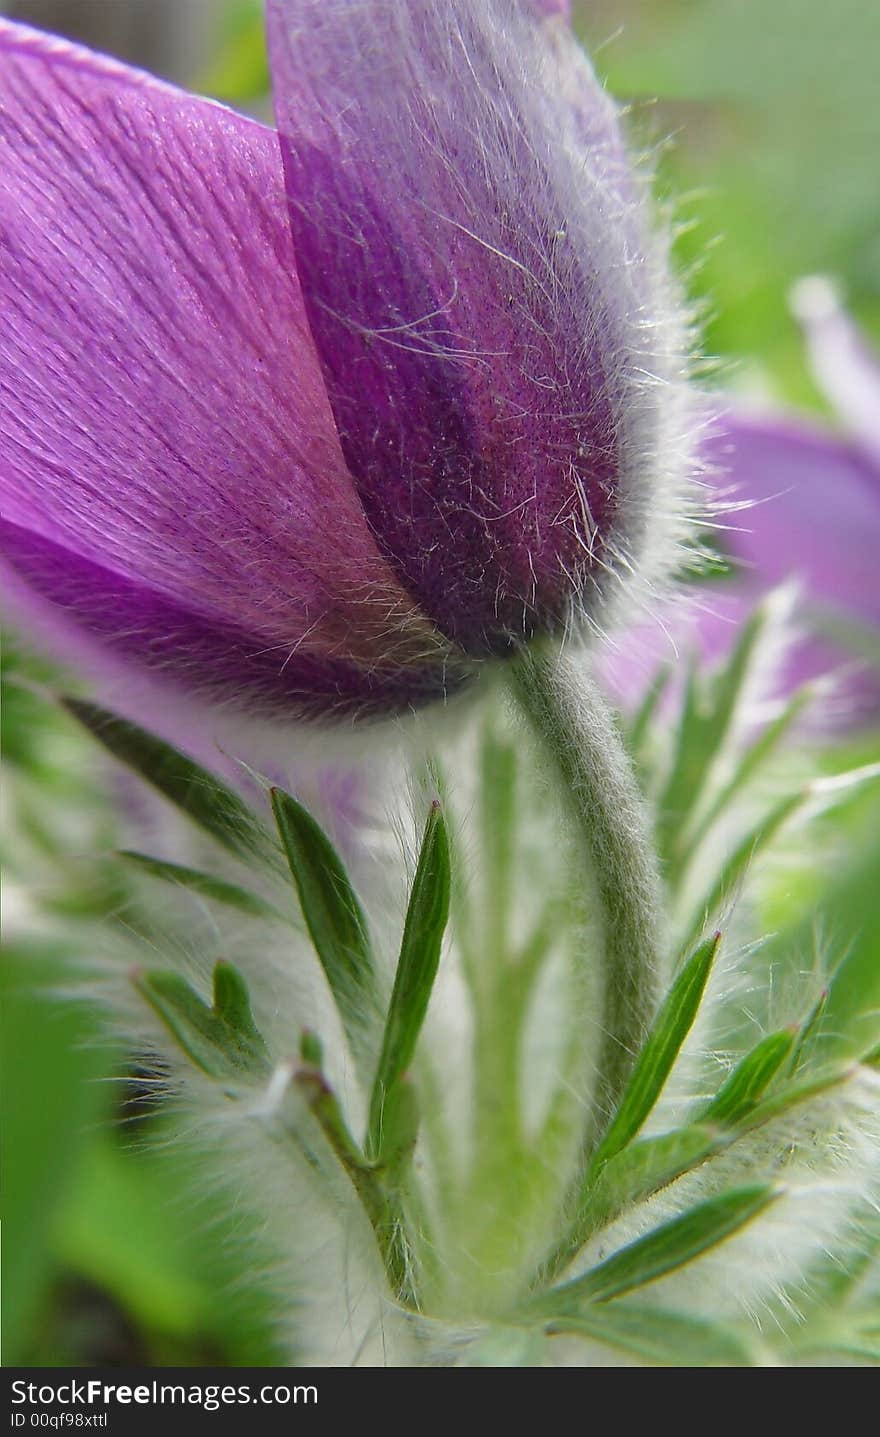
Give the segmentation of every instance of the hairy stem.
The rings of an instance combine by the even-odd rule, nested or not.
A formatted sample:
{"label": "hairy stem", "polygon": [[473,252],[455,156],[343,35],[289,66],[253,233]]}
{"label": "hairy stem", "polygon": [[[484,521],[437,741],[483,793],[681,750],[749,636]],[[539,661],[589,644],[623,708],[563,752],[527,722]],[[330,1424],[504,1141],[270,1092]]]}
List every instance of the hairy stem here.
{"label": "hairy stem", "polygon": [[387,1190],[376,1170],[364,1161],[362,1154],[349,1133],[334,1095],[322,1073],[312,1066],[300,1068],[293,1079],[321,1128],[331,1148],[351,1182],[370,1222],[392,1291],[397,1299],[405,1303],[413,1299],[410,1287],[403,1221],[397,1194]]}
{"label": "hairy stem", "polygon": [[545,749],[552,756],[597,883],[604,918],[604,1006],[599,1064],[598,1112],[601,1126],[607,1124],[620,1098],[655,1006],[661,905],[658,870],[642,798],[610,710],[589,673],[557,653],[548,654],[536,647],[525,652],[512,664],[513,681],[520,703]]}

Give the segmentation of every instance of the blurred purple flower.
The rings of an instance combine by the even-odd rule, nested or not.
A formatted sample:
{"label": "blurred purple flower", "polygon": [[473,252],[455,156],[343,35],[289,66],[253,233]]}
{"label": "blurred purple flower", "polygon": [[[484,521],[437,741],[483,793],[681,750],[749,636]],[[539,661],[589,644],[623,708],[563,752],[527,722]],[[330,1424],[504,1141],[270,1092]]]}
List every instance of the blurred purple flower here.
{"label": "blurred purple flower", "polygon": [[579,609],[591,614],[627,571],[666,561],[677,533],[684,428],[679,331],[661,247],[647,226],[643,193],[624,152],[616,113],[569,31],[565,4],[529,0],[269,0],[266,13],[279,133],[116,63],[17,25],[0,20],[0,478],[5,556],[24,587],[105,650],[192,690],[257,711],[354,712],[408,708],[458,686],[481,659],[510,651],[537,631],[563,632]]}
{"label": "blurred purple flower", "polygon": [[[707,659],[719,658],[730,649],[741,623],[757,601],[771,589],[790,580],[799,584],[795,618],[799,635],[775,680],[783,692],[831,671],[842,675],[841,706],[849,719],[870,717],[880,709],[880,524],[880,358],[868,348],[828,281],[813,278],[799,282],[792,303],[803,326],[814,376],[840,418],[841,433],[800,417],[758,415],[732,406],[714,428],[702,454],[719,490],[723,524],[716,537],[732,566],[730,576],[699,586],[700,597],[690,609],[691,639]],[[673,655],[667,636],[654,629],[643,637],[637,675],[630,654],[610,656],[607,670],[613,689],[624,701],[642,688],[652,660]],[[723,517],[729,501],[736,511]],[[859,661],[860,650],[874,663]]]}

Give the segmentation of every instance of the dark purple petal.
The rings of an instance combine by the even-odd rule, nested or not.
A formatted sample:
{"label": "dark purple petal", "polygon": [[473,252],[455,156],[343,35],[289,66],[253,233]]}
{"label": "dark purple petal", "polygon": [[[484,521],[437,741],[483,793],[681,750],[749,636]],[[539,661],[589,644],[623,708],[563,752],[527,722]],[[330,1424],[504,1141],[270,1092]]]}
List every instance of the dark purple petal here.
{"label": "dark purple petal", "polygon": [[0,493],[15,542],[9,556],[46,594],[104,638],[125,634],[130,659],[198,673],[201,686],[261,701],[269,693],[352,693],[358,673],[365,706],[394,687],[403,668],[420,689],[425,667],[441,674],[445,647],[418,613],[375,545],[343,459],[303,310],[290,239],[277,139],[273,133],[218,106],[188,97],[133,70],[0,20]]}
{"label": "dark purple petal", "polygon": [[368,673],[345,660],[293,646],[285,653],[276,646],[261,649],[255,633],[235,624],[228,611],[199,610],[111,570],[29,530],[0,519],[0,544],[3,556],[34,591],[52,604],[60,616],[125,663],[133,657],[160,677],[166,675],[189,693],[215,703],[237,704],[244,700],[249,711],[263,714],[296,712],[312,717],[401,712],[444,696],[455,683],[455,675],[445,675],[440,665],[378,668]]}
{"label": "dark purple petal", "polygon": [[613,107],[565,27],[547,20],[547,8],[514,0],[269,0],[269,44],[297,259],[307,309],[344,452],[374,532],[411,592],[441,630],[470,652],[501,651],[538,628],[565,624],[574,599],[604,584],[618,557],[639,552],[656,516],[657,460],[667,419],[676,407],[658,382],[672,371],[665,330],[654,323],[664,309]]}

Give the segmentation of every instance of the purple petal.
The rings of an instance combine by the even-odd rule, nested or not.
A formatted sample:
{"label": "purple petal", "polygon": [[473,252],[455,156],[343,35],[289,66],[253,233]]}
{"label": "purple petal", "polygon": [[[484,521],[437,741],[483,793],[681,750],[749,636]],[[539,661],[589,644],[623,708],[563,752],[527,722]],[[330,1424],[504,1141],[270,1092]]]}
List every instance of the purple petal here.
{"label": "purple petal", "polygon": [[525,0],[526,5],[530,7],[540,15],[549,17],[562,16],[570,21],[571,15],[571,0]]}
{"label": "purple petal", "polygon": [[721,537],[724,546],[739,561],[742,586],[748,590],[763,591],[790,578],[799,579],[810,604],[880,627],[880,579],[877,558],[880,545],[880,477],[877,470],[855,445],[848,444],[803,421],[762,419],[731,415],[707,448],[707,458],[734,499],[751,505],[728,521],[731,526]]}
{"label": "purple petal", "polygon": [[574,595],[604,584],[619,549],[638,550],[653,515],[651,495],[664,408],[655,376],[666,377],[668,362],[652,322],[661,306],[644,244],[640,210],[613,107],[570,35],[521,0],[269,0],[269,44],[297,258],[307,309],[345,455],[372,527],[424,611],[468,652],[502,651],[535,629],[564,624]]}
{"label": "purple petal", "polygon": [[876,482],[880,486],[880,356],[867,345],[859,330],[842,306],[835,285],[817,276],[799,281],[792,293],[792,306],[804,329],[811,363],[817,382],[855,440],[862,446],[877,468]]}
{"label": "purple petal", "polygon": [[292,253],[277,140],[273,133],[216,105],[188,97],[137,72],[16,25],[0,22],[0,484],[12,560],[48,598],[136,661],[198,672],[203,686],[263,703],[273,687],[277,701],[305,691],[349,697],[359,685],[364,706],[396,689],[442,688],[443,646],[418,613],[378,551],[346,469],[306,323]]}
{"label": "purple petal", "polygon": [[659,624],[628,637],[625,649],[607,654],[604,667],[609,686],[625,703],[634,701],[657,662],[674,660],[677,649],[697,648],[707,663],[723,657],[732,646],[745,615],[766,592],[788,581],[796,581],[800,591],[795,616],[802,639],[796,642],[776,677],[780,691],[790,691],[808,679],[834,671],[845,676],[842,703],[848,719],[876,714],[880,701],[880,683],[875,672],[853,661],[853,652],[829,639],[836,625],[880,634],[880,475],[863,451],[802,420],[768,419],[732,412],[704,448],[707,469],[718,487],[722,509],[731,503],[746,506],[730,515],[717,538],[734,563],[732,577],[707,583],[666,609]]}
{"label": "purple petal", "polygon": [[188,692],[214,702],[245,699],[250,712],[297,711],[305,716],[402,711],[443,696],[449,687],[439,666],[411,667],[365,674],[363,670],[333,655],[312,653],[303,648],[280,654],[276,647],[261,648],[255,634],[237,625],[227,612],[190,609],[185,603],[108,569],[31,531],[0,520],[3,556],[34,591],[52,604],[61,618],[124,659],[136,653],[140,663],[158,675],[168,675]]}

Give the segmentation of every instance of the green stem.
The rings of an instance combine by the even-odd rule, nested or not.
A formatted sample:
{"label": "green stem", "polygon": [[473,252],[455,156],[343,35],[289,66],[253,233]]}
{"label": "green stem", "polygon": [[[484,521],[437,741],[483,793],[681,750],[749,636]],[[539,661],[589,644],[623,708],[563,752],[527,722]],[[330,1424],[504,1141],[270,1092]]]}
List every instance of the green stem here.
{"label": "green stem", "polygon": [[563,656],[532,647],[512,664],[513,681],[521,704],[541,742],[553,758],[596,880],[604,917],[604,1007],[599,1058],[598,1114],[603,1127],[614,1113],[655,1007],[660,925],[660,885],[648,821],[627,754],[608,706],[583,665],[574,666]]}
{"label": "green stem", "polygon": [[411,1302],[413,1297],[410,1287],[403,1219],[398,1194],[387,1189],[377,1171],[365,1162],[357,1145],[349,1133],[335,1097],[322,1073],[316,1068],[308,1066],[298,1070],[293,1079],[320,1126],[332,1150],[353,1186],[370,1222],[395,1297],[404,1304]]}

